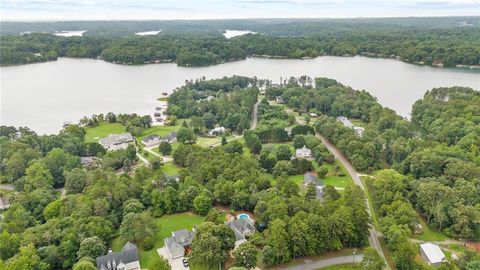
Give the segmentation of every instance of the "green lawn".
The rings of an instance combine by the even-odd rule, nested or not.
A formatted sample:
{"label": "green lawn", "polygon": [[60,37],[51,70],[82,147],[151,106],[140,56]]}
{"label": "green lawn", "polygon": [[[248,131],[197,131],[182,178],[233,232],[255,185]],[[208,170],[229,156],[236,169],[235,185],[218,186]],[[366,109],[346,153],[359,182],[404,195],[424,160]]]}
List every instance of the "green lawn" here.
{"label": "green lawn", "polygon": [[449,237],[441,232],[435,230],[430,228],[424,219],[424,218],[419,215],[418,214],[418,219],[422,226],[423,226],[423,230],[422,234],[413,234],[412,237],[413,238],[426,241],[441,241],[445,240],[450,239]]}
{"label": "green lawn", "polygon": [[298,175],[293,175],[289,176],[289,179],[293,181],[296,184],[300,186],[301,185],[302,185],[304,179],[304,175],[302,174]]}
{"label": "green lawn", "polygon": [[171,176],[174,175],[178,175],[180,168],[171,162],[168,162],[161,166],[161,170],[162,172]]}
{"label": "green lawn", "polygon": [[[222,137],[219,136],[215,137],[202,137],[198,136],[196,142],[196,144],[202,147],[209,147],[212,145],[221,143]],[[227,139],[228,141],[228,138]]]}
{"label": "green lawn", "polygon": [[[153,248],[147,251],[145,251],[139,247],[140,263],[143,269],[148,268],[150,262],[154,256],[158,256],[157,249],[164,246],[163,239],[170,236],[172,232],[178,230],[182,229],[186,229],[191,230],[195,226],[200,225],[204,220],[206,218],[189,212],[184,212],[186,213],[181,213],[169,215],[165,215],[159,218],[155,218],[155,222],[159,230],[155,237],[155,242]],[[118,251],[121,249],[125,242],[119,238],[115,238],[111,243],[113,251]],[[190,267],[194,270],[202,270],[209,269],[202,266],[196,267]]]}
{"label": "green lawn", "polygon": [[98,142],[99,139],[102,138],[106,137],[111,134],[120,134],[125,132],[125,126],[119,123],[100,122],[97,127],[90,127],[86,128],[86,132],[85,141],[88,142]]}
{"label": "green lawn", "polygon": [[182,123],[187,120],[185,119],[181,119],[177,120],[176,125],[168,126],[164,125],[158,126],[153,126],[149,128],[144,130],[140,136],[138,136],[138,140],[140,143],[142,139],[147,136],[154,134],[156,134],[160,136],[164,136],[169,134],[174,131],[179,129],[182,125]]}
{"label": "green lawn", "polygon": [[[331,164],[325,163],[322,165],[328,167],[329,173],[322,179],[325,185],[331,185],[338,188],[344,188],[350,184],[353,184],[353,181],[350,176],[346,171],[342,164],[337,160],[335,160],[335,164],[333,165]],[[333,171],[334,165],[339,165],[340,166],[340,170],[343,172],[344,176],[337,176]],[[319,167],[316,162],[313,162],[315,171],[316,169],[317,171]]]}
{"label": "green lawn", "polygon": [[361,268],[360,264],[355,264],[351,263],[353,264],[347,264],[332,266],[320,268],[316,269],[318,270],[353,270],[360,270]]}

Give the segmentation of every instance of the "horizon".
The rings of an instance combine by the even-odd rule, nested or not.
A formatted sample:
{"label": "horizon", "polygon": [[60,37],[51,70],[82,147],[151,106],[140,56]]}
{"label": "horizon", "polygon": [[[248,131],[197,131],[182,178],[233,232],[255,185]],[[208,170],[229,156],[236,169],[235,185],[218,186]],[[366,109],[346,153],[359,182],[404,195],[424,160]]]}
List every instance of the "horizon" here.
{"label": "horizon", "polygon": [[407,0],[402,2],[383,0],[363,0],[359,1],[347,0],[232,0],[222,1],[218,0],[184,1],[180,4],[172,0],[168,0],[159,2],[151,0],[90,0],[86,1],[62,0],[0,0],[1,7],[0,12],[1,21],[120,21],[133,21],[156,20],[162,21],[175,20],[201,20],[256,19],[325,19],[372,18],[435,17],[480,16],[480,1],[476,0]]}

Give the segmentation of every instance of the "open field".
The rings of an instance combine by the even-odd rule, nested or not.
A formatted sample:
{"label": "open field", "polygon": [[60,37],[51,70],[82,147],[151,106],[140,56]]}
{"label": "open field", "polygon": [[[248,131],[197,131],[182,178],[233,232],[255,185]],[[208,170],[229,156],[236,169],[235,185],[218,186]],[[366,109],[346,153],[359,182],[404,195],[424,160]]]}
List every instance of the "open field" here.
{"label": "open field", "polygon": [[178,175],[180,169],[181,168],[172,163],[174,162],[168,162],[161,166],[160,170],[164,173],[170,175],[170,176],[174,175]]}
{"label": "open field", "polygon": [[107,137],[110,134],[120,134],[125,132],[125,126],[119,123],[100,122],[97,127],[87,127],[86,129],[85,142],[99,142],[97,141],[101,138]]}
{"label": "open field", "polygon": [[140,141],[145,137],[154,134],[156,134],[160,136],[164,136],[169,134],[174,131],[179,129],[182,125],[182,123],[187,120],[185,119],[178,119],[175,125],[168,126],[166,125],[153,126],[149,128],[144,130],[141,135],[136,138]]}

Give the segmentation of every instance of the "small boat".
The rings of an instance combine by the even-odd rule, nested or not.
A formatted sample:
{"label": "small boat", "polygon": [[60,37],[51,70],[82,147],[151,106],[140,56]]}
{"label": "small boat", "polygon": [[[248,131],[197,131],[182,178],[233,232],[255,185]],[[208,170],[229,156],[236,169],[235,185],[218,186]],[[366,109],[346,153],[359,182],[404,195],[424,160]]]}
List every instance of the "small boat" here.
{"label": "small boat", "polygon": [[167,96],[169,94],[166,92],[162,92],[163,97],[164,96]]}

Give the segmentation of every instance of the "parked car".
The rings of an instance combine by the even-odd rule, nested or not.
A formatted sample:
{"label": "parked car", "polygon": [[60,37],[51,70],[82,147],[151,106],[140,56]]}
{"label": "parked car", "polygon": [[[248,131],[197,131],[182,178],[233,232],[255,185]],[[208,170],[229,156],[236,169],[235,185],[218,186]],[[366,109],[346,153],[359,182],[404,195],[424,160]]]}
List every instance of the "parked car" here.
{"label": "parked car", "polygon": [[182,261],[182,262],[184,266],[185,267],[189,267],[189,264],[187,259],[185,257]]}

